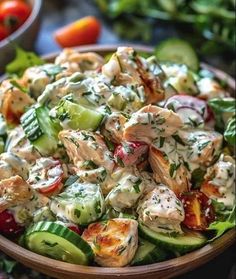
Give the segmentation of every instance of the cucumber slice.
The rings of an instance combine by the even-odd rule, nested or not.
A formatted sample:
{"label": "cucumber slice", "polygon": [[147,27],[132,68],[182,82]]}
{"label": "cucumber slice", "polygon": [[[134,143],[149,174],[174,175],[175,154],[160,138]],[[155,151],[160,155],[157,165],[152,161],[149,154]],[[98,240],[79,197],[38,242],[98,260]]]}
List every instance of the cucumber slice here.
{"label": "cucumber slice", "polygon": [[57,147],[58,139],[57,135],[61,129],[60,125],[54,121],[50,118],[48,109],[45,107],[33,107],[24,114],[21,118],[21,124],[27,137],[38,151],[45,156],[50,155],[56,151]]}
{"label": "cucumber slice", "polygon": [[143,265],[150,264],[162,261],[166,259],[167,257],[167,252],[153,244],[146,240],[140,238],[139,241],[139,245],[136,253],[134,258],[131,263],[131,265],[137,266],[138,265]]}
{"label": "cucumber slice", "polygon": [[165,249],[182,254],[196,249],[204,245],[207,241],[207,240],[201,233],[192,231],[187,231],[182,235],[173,236],[166,234],[156,232],[141,224],[139,224],[140,236],[141,236],[145,239],[149,240],[152,243],[164,248]]}
{"label": "cucumber slice", "polygon": [[57,115],[57,116],[62,123],[67,125],[70,128],[76,130],[78,129],[83,130],[91,130],[93,131],[97,129],[101,122],[104,116],[104,115],[94,110],[92,110],[81,105],[71,102],[68,100],[63,100],[56,109]]}
{"label": "cucumber slice", "polygon": [[198,71],[199,67],[199,61],[196,53],[190,44],[183,40],[179,39],[168,39],[159,44],[155,50],[155,54],[157,58],[159,61],[168,62],[172,62],[180,64],[184,64],[194,71]]}
{"label": "cucumber slice", "polygon": [[93,252],[89,244],[84,240],[77,234],[63,225],[52,222],[38,222],[28,229],[25,235],[24,242],[28,249],[34,252],[54,259],[76,264],[84,265],[88,265],[92,261],[93,257]]}

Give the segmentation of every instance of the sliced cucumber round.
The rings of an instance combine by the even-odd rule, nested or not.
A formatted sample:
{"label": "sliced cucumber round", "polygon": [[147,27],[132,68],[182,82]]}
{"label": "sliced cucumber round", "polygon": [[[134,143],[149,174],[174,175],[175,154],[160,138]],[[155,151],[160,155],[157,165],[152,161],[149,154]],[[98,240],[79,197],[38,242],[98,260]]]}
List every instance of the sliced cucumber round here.
{"label": "sliced cucumber round", "polygon": [[89,244],[84,240],[77,234],[63,225],[52,222],[38,222],[31,227],[27,230],[25,235],[24,242],[28,249],[34,252],[54,259],[76,264],[84,265],[88,265],[93,258],[93,252]]}
{"label": "sliced cucumber round", "polygon": [[155,50],[155,54],[158,60],[164,62],[172,62],[180,64],[184,64],[194,71],[197,71],[199,68],[199,61],[196,53],[190,44],[183,40],[179,39],[175,38],[177,39],[168,39],[159,44]]}
{"label": "sliced cucumber round", "polygon": [[163,248],[174,252],[178,252],[179,254],[183,254],[190,251],[194,250],[204,245],[207,241],[207,240],[201,233],[192,231],[187,231],[182,235],[173,236],[166,234],[156,232],[141,224],[139,224],[139,226],[140,236],[148,240],[152,243],[158,245]]}
{"label": "sliced cucumber round", "polygon": [[64,123],[69,126],[69,128],[76,130],[78,129],[83,130],[96,130],[100,124],[104,116],[104,115],[96,111],[78,104],[71,102],[67,100],[63,100],[56,109],[57,113],[57,116],[62,123]]}
{"label": "sliced cucumber round", "polygon": [[143,265],[150,264],[162,261],[166,259],[167,257],[167,252],[161,248],[156,246],[155,244],[149,242],[149,241],[139,238],[139,245],[137,251],[133,260],[132,259],[131,265],[137,266],[138,265]]}

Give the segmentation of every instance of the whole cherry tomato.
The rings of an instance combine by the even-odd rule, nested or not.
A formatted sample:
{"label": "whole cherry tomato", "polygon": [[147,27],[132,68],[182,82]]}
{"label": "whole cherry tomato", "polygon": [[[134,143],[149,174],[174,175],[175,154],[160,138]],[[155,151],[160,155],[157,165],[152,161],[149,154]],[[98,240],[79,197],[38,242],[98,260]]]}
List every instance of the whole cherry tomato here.
{"label": "whole cherry tomato", "polygon": [[11,31],[13,31],[20,27],[26,20],[29,16],[31,12],[31,8],[28,4],[23,1],[17,0],[10,0],[8,1],[4,1],[0,3],[0,22],[1,22]]}
{"label": "whole cherry tomato", "polygon": [[8,30],[7,29],[4,25],[0,23],[0,41],[6,38],[9,34]]}

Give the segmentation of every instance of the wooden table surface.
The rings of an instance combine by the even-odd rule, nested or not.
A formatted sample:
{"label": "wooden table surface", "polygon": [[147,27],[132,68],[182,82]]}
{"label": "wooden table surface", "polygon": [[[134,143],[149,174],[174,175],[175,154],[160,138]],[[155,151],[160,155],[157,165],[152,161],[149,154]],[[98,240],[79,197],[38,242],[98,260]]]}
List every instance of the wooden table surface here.
{"label": "wooden table surface", "polygon": [[[100,12],[96,8],[94,1],[90,0],[44,0],[44,7],[42,15],[42,21],[41,30],[35,45],[35,50],[40,54],[44,54],[60,50],[52,38],[52,32],[59,27],[79,18],[86,15],[94,15],[100,18],[103,23],[102,35],[98,43],[103,44],[129,43],[130,41],[122,40],[115,35],[110,26],[101,16]],[[236,245],[234,245],[212,261],[197,269],[187,274],[178,277],[177,279],[203,279],[207,278],[222,279],[236,279]],[[168,28],[164,30],[160,28],[158,31],[158,41],[169,36],[175,36],[177,32],[172,28]],[[18,279],[21,277],[21,273],[19,275]],[[86,279],[85,277],[80,279]],[[132,43],[137,43],[133,41]]]}

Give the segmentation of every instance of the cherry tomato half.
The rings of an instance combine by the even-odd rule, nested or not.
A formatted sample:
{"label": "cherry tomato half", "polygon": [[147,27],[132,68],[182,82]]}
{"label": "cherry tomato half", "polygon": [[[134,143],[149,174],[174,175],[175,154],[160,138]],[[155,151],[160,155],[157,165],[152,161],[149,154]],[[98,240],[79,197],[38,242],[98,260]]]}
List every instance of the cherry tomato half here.
{"label": "cherry tomato half", "polygon": [[48,196],[54,194],[59,191],[62,187],[63,171],[62,166],[59,160],[56,160],[52,158],[39,158],[41,159],[37,159],[35,164],[31,169],[29,175],[28,183],[36,190],[38,190],[41,194],[48,195]]}
{"label": "cherry tomato half", "polygon": [[183,224],[187,226],[189,228],[195,230],[205,230],[208,228],[209,224],[215,220],[215,215],[213,207],[211,204],[211,200],[203,193],[199,191],[192,191],[184,193],[180,194],[180,199],[183,204],[185,213],[185,218],[183,222]]}

